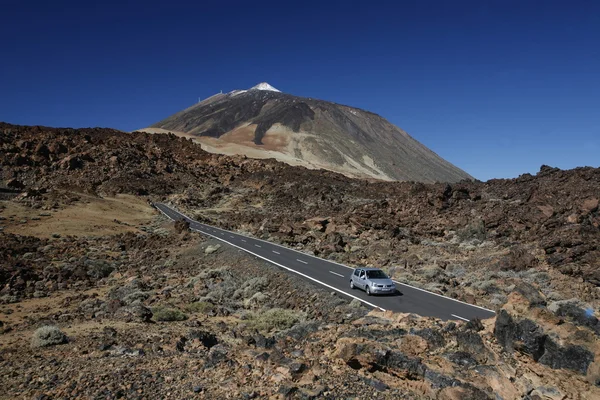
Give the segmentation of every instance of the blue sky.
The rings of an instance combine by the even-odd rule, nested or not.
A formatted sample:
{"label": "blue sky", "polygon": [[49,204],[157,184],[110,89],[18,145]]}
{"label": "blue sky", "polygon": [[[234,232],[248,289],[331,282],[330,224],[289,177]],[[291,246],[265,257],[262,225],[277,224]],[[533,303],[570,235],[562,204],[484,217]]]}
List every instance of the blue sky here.
{"label": "blue sky", "polygon": [[80,1],[0,0],[2,21],[0,28],[0,120],[12,123],[78,127],[99,126],[128,130],[144,127],[221,90],[245,89],[265,80],[285,92],[360,107],[382,115],[445,158],[482,180],[510,177],[537,172],[542,164],[565,168],[600,164],[600,2],[594,1],[366,1],[275,2],[247,1],[104,1],[92,6]]}

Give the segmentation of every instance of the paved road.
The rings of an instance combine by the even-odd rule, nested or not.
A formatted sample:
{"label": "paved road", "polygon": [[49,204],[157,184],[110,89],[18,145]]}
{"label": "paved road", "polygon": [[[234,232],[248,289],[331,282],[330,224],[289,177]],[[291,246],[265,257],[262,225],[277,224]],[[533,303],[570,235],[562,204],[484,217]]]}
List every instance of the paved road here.
{"label": "paved road", "polygon": [[260,258],[312,281],[341,293],[346,296],[358,299],[369,306],[397,312],[408,312],[418,314],[422,316],[432,316],[447,320],[453,319],[460,320],[469,320],[477,317],[483,319],[495,316],[493,311],[429,292],[418,288],[397,282],[400,295],[388,296],[368,296],[362,291],[358,289],[350,289],[349,284],[352,268],[337,263],[313,256],[279,245],[203,224],[191,219],[165,204],[155,203],[155,207],[172,220],[185,219],[190,223],[190,229],[213,237],[252,254]]}

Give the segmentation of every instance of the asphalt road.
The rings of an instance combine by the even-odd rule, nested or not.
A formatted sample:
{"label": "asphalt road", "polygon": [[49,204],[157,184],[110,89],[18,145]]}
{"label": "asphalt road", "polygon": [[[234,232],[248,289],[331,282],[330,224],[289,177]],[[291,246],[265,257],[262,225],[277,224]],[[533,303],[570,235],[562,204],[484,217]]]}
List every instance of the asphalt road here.
{"label": "asphalt road", "polygon": [[469,320],[476,317],[483,319],[495,316],[494,312],[485,308],[469,304],[395,281],[400,293],[396,295],[387,296],[368,296],[362,291],[358,289],[350,289],[349,285],[352,268],[344,265],[310,255],[279,245],[203,224],[191,219],[165,204],[155,203],[155,207],[169,218],[173,220],[184,219],[190,223],[190,229],[213,237],[314,282],[349,297],[357,299],[369,306],[385,310],[414,313],[423,316],[431,316],[446,320]]}

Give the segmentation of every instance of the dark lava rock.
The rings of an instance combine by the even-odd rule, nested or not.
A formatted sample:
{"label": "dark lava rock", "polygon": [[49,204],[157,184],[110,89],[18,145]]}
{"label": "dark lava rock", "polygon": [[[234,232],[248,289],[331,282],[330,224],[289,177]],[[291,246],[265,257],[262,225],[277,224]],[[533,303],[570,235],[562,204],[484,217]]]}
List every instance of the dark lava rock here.
{"label": "dark lava rock", "polygon": [[569,345],[561,346],[548,337],[539,326],[530,320],[524,319],[516,323],[510,315],[503,309],[497,317],[494,333],[498,341],[506,351],[512,351],[515,349],[531,355],[534,360],[555,369],[569,369],[583,374],[587,374],[587,369],[594,359],[593,353],[581,346],[575,345]]}
{"label": "dark lava rock", "polygon": [[427,370],[424,376],[425,380],[429,381],[433,389],[439,389],[447,387],[452,387],[461,386],[461,381],[451,378],[430,370]]}
{"label": "dark lava rock", "polygon": [[189,230],[190,224],[187,220],[181,219],[180,219],[176,221],[174,225],[175,230],[179,233],[186,232]]}
{"label": "dark lava rock", "polygon": [[496,399],[499,397],[491,396],[487,394],[482,390],[468,383],[462,383],[461,387],[463,390],[463,398],[471,400],[485,400]]}
{"label": "dark lava rock", "polygon": [[21,182],[16,179],[10,179],[6,184],[7,187],[13,189],[18,189],[18,190],[26,188],[25,187],[25,185]]}
{"label": "dark lava rock", "polygon": [[524,319],[518,323],[517,335],[516,338],[519,342],[517,344],[518,350],[531,355],[535,361],[538,361],[544,352],[544,347],[547,336],[544,334],[543,330],[532,321],[528,319]]}
{"label": "dark lava rock", "polygon": [[455,322],[451,321],[447,322],[443,329],[444,332],[450,332],[454,331],[457,327],[457,325]]}
{"label": "dark lava rock", "polygon": [[512,351],[514,347],[513,346],[514,339],[517,335],[517,326],[512,317],[506,310],[501,310],[497,316],[494,330],[494,334],[499,344],[503,347],[505,351]]}
{"label": "dark lava rock", "polygon": [[480,319],[479,318],[475,318],[471,320],[470,320],[464,325],[463,329],[466,330],[472,330],[478,332],[483,331],[484,327]]}
{"label": "dark lava rock", "polygon": [[176,343],[176,350],[181,352],[185,351],[185,345],[187,341],[187,338],[185,337],[181,337]]}
{"label": "dark lava rock", "polygon": [[365,382],[376,390],[380,392],[383,392],[389,389],[388,385],[376,379],[363,378]]}
{"label": "dark lava rock", "polygon": [[271,362],[275,364],[283,365],[287,365],[291,364],[292,360],[286,357],[280,350],[276,349],[272,351],[271,350],[270,358]]}
{"label": "dark lava rock", "polygon": [[283,385],[278,389],[278,393],[282,395],[287,397],[290,396],[296,392],[297,392],[298,388],[294,386],[284,385]]}
{"label": "dark lava rock", "polygon": [[522,320],[517,324],[513,319],[505,310],[501,310],[497,318],[494,333],[498,341],[505,350],[510,352],[517,349],[532,356],[536,362],[540,358],[544,351],[544,344],[547,335],[544,334],[543,330],[532,321],[527,319]]}
{"label": "dark lava rock", "polygon": [[452,362],[460,366],[467,367],[471,367],[479,364],[474,357],[470,353],[462,351],[458,352],[452,353],[448,355],[448,359]]}
{"label": "dark lava rock", "polygon": [[110,343],[103,343],[97,348],[101,351],[106,351],[111,349],[114,343],[108,342]]}
{"label": "dark lava rock", "polygon": [[585,375],[589,366],[594,360],[594,354],[580,346],[575,345],[561,346],[559,345],[549,338],[547,338],[545,342],[545,351],[539,360],[540,363],[548,366],[554,369],[567,369],[578,372]]}
{"label": "dark lava rock", "polygon": [[421,361],[421,359],[409,357],[398,351],[378,351],[376,354],[376,362],[380,367],[391,368],[398,370],[403,371],[409,379],[420,379],[425,375],[426,367]]}
{"label": "dark lava rock", "polygon": [[482,362],[487,360],[487,351],[480,335],[475,332],[471,331],[466,331],[464,332],[458,332],[456,336],[458,347],[463,351],[473,354],[478,361]]}
{"label": "dark lava rock", "polygon": [[347,360],[346,363],[349,367],[355,370],[358,370],[362,368],[362,364],[355,358],[351,358]]}
{"label": "dark lava rock", "polygon": [[312,333],[317,331],[320,324],[316,321],[307,322],[299,323],[295,325],[291,328],[281,333],[281,336],[284,336],[292,338],[296,340],[301,340],[306,338]]}
{"label": "dark lava rock", "polygon": [[587,311],[580,307],[574,303],[564,303],[559,305],[555,313],[557,316],[565,318],[575,324],[579,326],[583,326],[588,328],[595,332],[598,335],[600,335],[600,321],[593,315],[593,311]]}
{"label": "dark lava rock", "polygon": [[215,346],[219,343],[217,337],[213,334],[209,332],[197,330],[193,330],[188,333],[188,339],[193,340],[199,340],[203,346],[209,349]]}
{"label": "dark lava rock", "polygon": [[546,305],[546,301],[545,298],[541,292],[530,284],[523,282],[519,282],[515,287],[514,291],[520,294],[527,299],[531,306],[533,307]]}
{"label": "dark lava rock", "polygon": [[296,374],[300,373],[304,371],[306,367],[305,364],[296,362],[291,364],[290,364],[289,368],[292,373]]}
{"label": "dark lava rock", "polygon": [[442,347],[446,345],[446,341],[441,333],[433,329],[429,328],[424,328],[426,329],[411,331],[410,333],[421,337],[426,340],[429,345],[434,348],[438,348]]}
{"label": "dark lava rock", "polygon": [[198,385],[194,386],[193,385],[192,391],[195,393],[199,393],[203,391],[205,389],[202,386]]}
{"label": "dark lava rock", "polygon": [[293,357],[299,357],[297,358],[304,357],[304,350],[300,349],[290,352]]}
{"label": "dark lava rock", "polygon": [[254,335],[253,338],[254,343],[257,347],[269,349],[273,347],[276,343],[276,339],[273,337],[266,338],[264,335],[258,333],[258,334]]}

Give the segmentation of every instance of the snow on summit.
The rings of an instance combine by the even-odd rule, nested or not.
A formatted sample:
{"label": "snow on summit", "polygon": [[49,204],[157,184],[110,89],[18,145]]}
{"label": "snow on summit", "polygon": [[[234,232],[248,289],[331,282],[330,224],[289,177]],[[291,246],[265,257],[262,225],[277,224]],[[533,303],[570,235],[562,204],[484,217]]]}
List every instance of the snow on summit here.
{"label": "snow on summit", "polygon": [[266,82],[262,82],[258,84],[250,89],[251,90],[261,90],[270,91],[279,92],[281,91],[277,89],[272,86]]}

